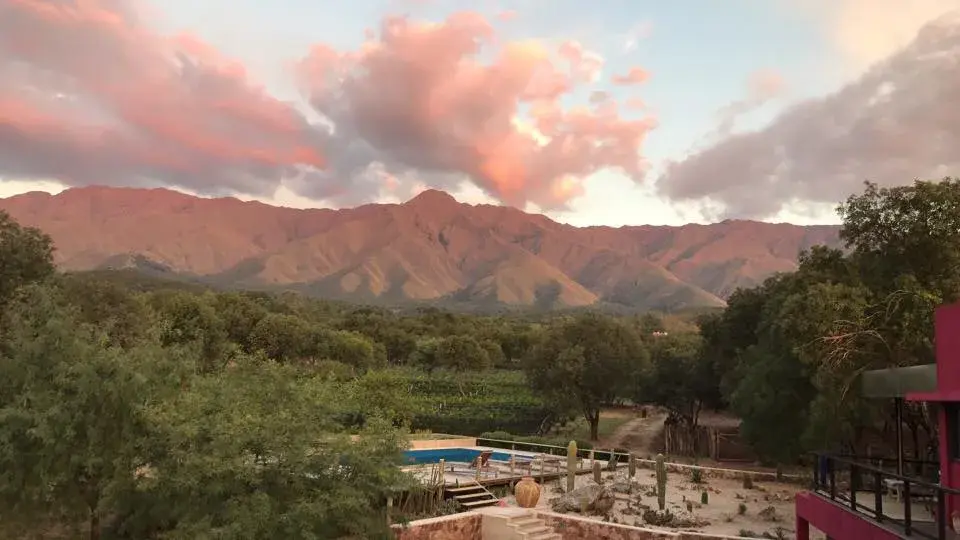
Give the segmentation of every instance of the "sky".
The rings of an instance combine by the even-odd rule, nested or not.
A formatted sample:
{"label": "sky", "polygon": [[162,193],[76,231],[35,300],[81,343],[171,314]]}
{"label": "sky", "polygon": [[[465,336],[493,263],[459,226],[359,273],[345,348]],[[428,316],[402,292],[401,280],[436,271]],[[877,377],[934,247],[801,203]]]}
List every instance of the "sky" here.
{"label": "sky", "polygon": [[345,207],[374,202],[401,202],[428,188],[445,189],[463,202],[510,205],[576,225],[682,224],[735,218],[800,223],[836,223],[835,206],[869,180],[887,187],[960,174],[960,17],[957,0],[528,0],[27,0],[0,1],[0,196],[89,185],[165,187],[203,196],[229,196],[294,207]]}

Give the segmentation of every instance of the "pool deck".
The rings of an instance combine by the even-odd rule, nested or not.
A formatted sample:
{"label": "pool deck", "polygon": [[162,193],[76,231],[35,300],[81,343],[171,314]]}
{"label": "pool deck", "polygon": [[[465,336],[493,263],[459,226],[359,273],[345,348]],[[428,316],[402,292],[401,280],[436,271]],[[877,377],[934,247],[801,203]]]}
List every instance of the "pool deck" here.
{"label": "pool deck", "polygon": [[[477,482],[485,486],[511,484],[525,476],[531,476],[543,480],[557,479],[566,475],[566,456],[560,456],[530,452],[488,447],[472,446],[470,447],[458,447],[476,451],[489,451],[517,456],[514,462],[490,459],[487,466],[480,471],[464,462],[444,462],[443,478],[445,486],[454,486],[466,483]],[[430,479],[434,474],[438,463],[429,463],[405,466],[402,469],[413,474],[425,483],[429,483]],[[592,471],[593,463],[589,458],[579,458],[577,474],[585,474]],[[598,460],[602,465],[606,466],[606,461]]]}

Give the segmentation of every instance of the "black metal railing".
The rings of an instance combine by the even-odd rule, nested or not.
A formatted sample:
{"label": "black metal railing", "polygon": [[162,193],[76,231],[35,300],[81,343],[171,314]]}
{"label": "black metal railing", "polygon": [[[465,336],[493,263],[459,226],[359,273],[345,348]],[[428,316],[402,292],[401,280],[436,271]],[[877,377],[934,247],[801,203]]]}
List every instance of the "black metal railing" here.
{"label": "black metal railing", "polygon": [[[933,481],[937,477],[940,467],[940,462],[927,459],[917,459],[904,457],[900,461],[903,465],[903,474],[911,476],[915,478],[926,479]],[[859,462],[866,463],[885,470],[895,470],[898,464],[898,459],[894,456],[868,456],[844,453],[836,456],[843,458]]]}
{"label": "black metal railing", "polygon": [[[871,520],[901,531],[905,537],[944,540],[958,538],[951,530],[946,510],[948,496],[960,496],[960,490],[945,487],[931,481],[900,475],[858,459],[831,454],[816,453],[813,468],[813,490]],[[932,516],[929,520],[913,515],[915,503],[923,504]],[[900,500],[896,502],[886,500],[887,493],[895,490],[900,492]],[[894,508],[902,510],[902,518],[885,512],[893,512]]]}

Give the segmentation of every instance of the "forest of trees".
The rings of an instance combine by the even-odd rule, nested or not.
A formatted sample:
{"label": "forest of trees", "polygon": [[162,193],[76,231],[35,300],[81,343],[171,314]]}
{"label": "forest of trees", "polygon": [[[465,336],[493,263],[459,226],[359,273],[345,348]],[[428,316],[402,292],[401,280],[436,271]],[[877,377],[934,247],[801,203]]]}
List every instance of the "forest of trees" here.
{"label": "forest of trees", "polygon": [[[885,190],[871,184],[840,206],[846,251],[816,247],[801,255],[798,271],[769,278],[761,287],[735,292],[724,311],[699,317],[695,325],[673,316],[619,316],[590,312],[531,317],[521,315],[471,316],[426,307],[410,312],[326,302],[297,295],[191,289],[173,284],[145,287],[101,273],[59,273],[54,266],[50,238],[0,215],[0,538],[72,538],[82,530],[88,538],[385,538],[384,501],[410,482],[399,470],[406,434],[415,429],[476,435],[493,431],[548,436],[550,429],[578,417],[589,423],[591,440],[597,440],[600,409],[616,402],[651,403],[667,408],[675,420],[693,430],[703,409],[728,409],[742,419],[742,434],[766,461],[790,464],[812,449],[854,449],[890,415],[888,404],[861,400],[854,384],[862,370],[933,362],[933,308],[957,298],[960,282],[960,183],[950,179]],[[923,409],[908,414],[911,429],[933,431]]]}
{"label": "forest of trees", "polygon": [[[798,271],[773,277],[755,289],[736,291],[723,314],[701,321],[701,333],[704,339],[703,358],[715,364],[722,375],[721,390],[732,411],[743,419],[742,433],[761,455],[773,461],[790,461],[805,450],[864,451],[864,441],[872,435],[882,437],[882,429],[893,417],[893,400],[865,400],[861,395],[857,377],[866,370],[934,363],[934,309],[941,304],[956,302],[960,296],[960,181],[948,178],[938,182],[917,182],[909,186],[882,189],[868,183],[863,193],[852,196],[837,209],[843,221],[840,235],[846,250],[817,247],[801,255]],[[913,455],[924,458],[924,449],[915,446],[921,432],[935,442],[937,430],[926,406],[910,403],[905,420],[915,445]]]}

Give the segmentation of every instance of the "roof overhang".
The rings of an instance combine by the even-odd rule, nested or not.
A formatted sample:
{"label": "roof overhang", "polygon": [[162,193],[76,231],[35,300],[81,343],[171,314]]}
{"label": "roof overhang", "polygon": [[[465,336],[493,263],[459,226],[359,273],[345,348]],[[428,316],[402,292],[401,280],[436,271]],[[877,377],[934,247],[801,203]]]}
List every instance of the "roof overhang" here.
{"label": "roof overhang", "polygon": [[861,380],[862,396],[870,398],[906,398],[910,395],[931,395],[937,393],[937,373],[936,364],[925,364],[915,366],[874,370],[863,373]]}

